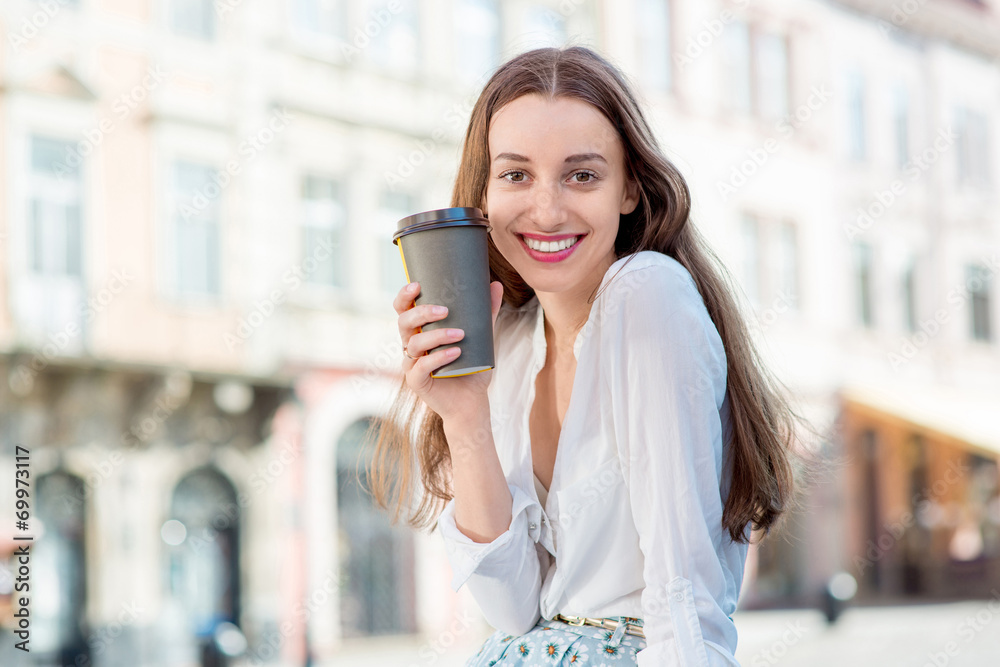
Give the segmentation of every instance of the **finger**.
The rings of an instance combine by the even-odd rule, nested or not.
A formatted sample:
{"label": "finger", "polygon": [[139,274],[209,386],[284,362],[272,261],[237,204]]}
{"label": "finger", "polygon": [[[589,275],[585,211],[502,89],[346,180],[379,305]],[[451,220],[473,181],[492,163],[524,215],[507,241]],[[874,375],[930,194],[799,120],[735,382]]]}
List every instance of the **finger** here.
{"label": "finger", "polygon": [[437,350],[430,354],[422,356],[413,365],[408,374],[414,374],[413,382],[416,386],[411,385],[419,394],[428,391],[433,380],[431,373],[440,367],[452,361],[460,355],[461,351],[457,346]]}
{"label": "finger", "polygon": [[410,339],[403,341],[403,360],[404,364],[409,363],[411,366],[417,362],[421,356],[423,352],[416,351],[411,336]]}
{"label": "finger", "polygon": [[419,332],[424,325],[447,317],[448,311],[446,307],[444,312],[436,312],[436,304],[422,304],[413,307],[401,313],[398,319],[398,326],[401,339],[405,341],[415,334]]}
{"label": "finger", "polygon": [[448,328],[442,328],[429,331],[417,333],[410,337],[407,342],[407,349],[411,355],[417,356],[440,346],[456,343],[464,337],[464,331],[460,329]]}
{"label": "finger", "polygon": [[[409,285],[403,286],[399,291],[393,301],[393,306],[396,312],[400,314],[411,307],[415,299],[419,294],[419,284],[415,283]],[[414,286],[411,290],[410,285]]]}

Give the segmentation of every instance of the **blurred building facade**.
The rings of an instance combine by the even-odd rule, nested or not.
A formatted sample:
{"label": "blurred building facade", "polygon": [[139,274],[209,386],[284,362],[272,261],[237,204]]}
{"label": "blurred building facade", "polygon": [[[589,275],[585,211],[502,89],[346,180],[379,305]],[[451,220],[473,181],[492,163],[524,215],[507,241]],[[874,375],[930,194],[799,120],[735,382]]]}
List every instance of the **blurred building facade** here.
{"label": "blurred building facade", "polygon": [[[33,656],[43,665],[85,657],[93,664],[196,664],[211,635],[231,622],[247,637],[250,663],[329,661],[395,636],[413,637],[421,660],[433,660],[451,636],[467,631],[468,591],[452,595],[443,544],[389,523],[356,484],[361,435],[394,395],[401,356],[391,299],[405,281],[391,232],[404,214],[448,205],[465,123],[489,69],[520,50],[568,41],[599,48],[635,79],[661,142],[692,188],[695,220],[743,288],[768,357],[807,413],[828,434],[813,452],[827,464],[781,535],[751,551],[744,606],[811,605],[830,574],[842,568],[859,578],[861,598],[872,602],[977,596],[1000,584],[1000,501],[998,497],[1000,362],[998,305],[1000,105],[1000,10],[996,2],[708,2],[653,0],[392,0],[74,0],[52,3],[17,0],[0,5],[0,28],[6,39],[0,66],[0,346],[4,477],[12,480],[15,445],[31,449],[34,508]],[[10,600],[10,578],[0,574],[0,595]]]}

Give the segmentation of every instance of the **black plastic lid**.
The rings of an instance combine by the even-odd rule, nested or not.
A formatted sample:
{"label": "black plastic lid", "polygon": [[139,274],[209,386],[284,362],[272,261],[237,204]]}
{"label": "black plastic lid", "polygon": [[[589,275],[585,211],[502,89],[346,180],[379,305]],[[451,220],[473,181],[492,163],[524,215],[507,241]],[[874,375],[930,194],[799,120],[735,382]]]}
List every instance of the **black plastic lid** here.
{"label": "black plastic lid", "polygon": [[487,232],[492,229],[486,217],[478,207],[452,207],[450,208],[440,209],[422,212],[405,217],[398,222],[398,230],[392,238],[394,244],[399,237],[410,233],[449,226],[461,226],[474,225],[487,227]]}

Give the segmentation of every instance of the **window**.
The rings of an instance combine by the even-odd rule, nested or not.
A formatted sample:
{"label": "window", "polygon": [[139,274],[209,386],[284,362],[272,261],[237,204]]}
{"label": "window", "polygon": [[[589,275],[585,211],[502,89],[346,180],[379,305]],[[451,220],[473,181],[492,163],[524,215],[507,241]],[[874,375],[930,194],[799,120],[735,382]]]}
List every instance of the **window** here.
{"label": "window", "polygon": [[670,89],[672,77],[671,60],[671,31],[670,14],[671,6],[669,0],[640,0],[638,8],[638,19],[640,62],[642,76],[648,86],[657,89]]}
{"label": "window", "polygon": [[742,285],[752,305],[758,308],[765,299],[769,299],[781,313],[787,308],[797,308],[799,299],[799,272],[797,227],[793,222],[763,220],[752,214],[744,213],[741,222],[742,251],[741,270]]}
{"label": "window", "polygon": [[420,56],[418,7],[422,3],[412,2],[388,2],[384,0],[366,0],[367,11],[362,20],[363,30],[372,37],[370,44],[366,50],[372,62],[385,70],[401,76],[413,75],[418,69]]}
{"label": "window", "polygon": [[989,141],[987,122],[985,115],[960,106],[956,111],[956,132],[958,136],[957,144],[958,180],[960,184],[983,188],[988,188],[990,184]]}
{"label": "window", "polygon": [[390,293],[398,292],[407,282],[398,245],[391,242],[392,236],[398,228],[398,220],[417,212],[415,198],[409,194],[390,192],[386,191],[382,194],[378,214],[378,223],[374,228],[379,232],[376,241],[380,250],[380,283],[383,290]]}
{"label": "window", "polygon": [[987,267],[982,265],[967,265],[966,270],[966,282],[970,295],[970,331],[972,339],[989,342],[992,338],[991,323],[991,288],[992,278],[991,273]]}
{"label": "window", "polygon": [[375,507],[370,493],[365,490],[372,487],[367,477],[367,463],[372,453],[364,445],[372,419],[362,419],[351,424],[336,443],[337,527],[339,534],[339,579],[344,582],[339,591],[341,609],[342,637],[353,637],[411,633],[416,631],[414,546],[412,532],[404,526],[393,526],[385,512]]}
{"label": "window", "polygon": [[28,189],[28,228],[29,264],[31,272],[44,275],[82,277],[81,182],[80,158],[69,142],[33,135],[30,142],[31,162]]}
{"label": "window", "polygon": [[1000,530],[1000,477],[997,459],[967,451],[965,468],[968,472],[968,487],[959,499],[961,503],[965,520],[952,535],[949,551],[960,552],[963,560],[972,561],[984,556],[986,561],[995,566],[1000,558],[1000,545],[996,542]]}
{"label": "window", "polygon": [[752,108],[750,41],[749,27],[745,21],[735,20],[726,25],[723,31],[724,84],[727,95],[725,99],[726,106],[730,111],[749,114]]}
{"label": "window", "polygon": [[215,10],[213,0],[171,0],[169,17],[171,29],[177,34],[204,39],[213,39],[215,31]]}
{"label": "window", "polygon": [[874,327],[873,298],[873,270],[872,266],[873,260],[873,251],[869,244],[862,242],[853,243],[857,315],[860,322],[864,327]]}
{"label": "window", "polygon": [[741,223],[742,249],[742,277],[744,289],[751,303],[757,305],[760,300],[760,228],[758,220],[749,214],[744,214]]}
{"label": "window", "polygon": [[[866,428],[854,437],[856,442],[852,458],[857,461],[860,474],[860,487],[858,495],[860,502],[858,517],[861,521],[861,534],[868,538],[870,544],[876,544],[883,534],[885,524],[880,516],[883,496],[882,481],[885,477],[882,473],[881,461],[885,459],[885,444],[880,441],[879,433],[871,428]],[[873,566],[864,570],[861,574],[859,584],[875,594],[881,590],[884,574],[884,563],[879,559],[874,559]]]}
{"label": "window", "polygon": [[916,280],[916,263],[911,261],[904,271],[902,288],[903,292],[904,324],[907,331],[912,332],[917,332]]}
{"label": "window", "polygon": [[893,90],[893,113],[895,148],[896,162],[897,168],[902,169],[909,160],[910,150],[909,138],[910,134],[909,94],[906,88],[901,84],[897,84]]}
{"label": "window", "polygon": [[239,625],[240,611],[240,576],[239,571],[240,511],[235,490],[230,482],[213,469],[205,467],[191,472],[180,480],[174,490],[171,502],[171,521],[176,523],[175,535],[170,534],[165,526],[161,533],[167,541],[168,589],[171,597],[179,603],[186,617],[185,627],[199,637],[210,637],[217,624],[224,621]]}
{"label": "window", "polygon": [[311,257],[316,263],[316,269],[307,274],[306,280],[313,284],[347,288],[346,253],[346,211],[343,188],[340,183],[329,179],[313,176],[305,176],[302,187],[302,249],[303,259]]}
{"label": "window", "polygon": [[865,87],[865,81],[864,76],[859,69],[853,69],[848,73],[847,90],[849,156],[855,160],[864,160],[867,152]]}
{"label": "window", "polygon": [[455,53],[457,77],[464,83],[472,84],[481,80],[499,64],[501,50],[500,35],[500,12],[498,0],[458,0],[455,15],[455,30],[456,34]]}
{"label": "window", "polygon": [[176,296],[217,296],[221,293],[220,276],[220,203],[221,191],[217,183],[217,171],[209,165],[180,161],[174,164],[171,191],[173,238],[172,286]]}
{"label": "window", "polygon": [[776,120],[787,117],[789,113],[789,79],[787,38],[783,34],[753,29],[746,21],[734,20],[725,26],[722,33],[723,69],[723,82],[725,90],[724,106],[728,111],[744,114],[754,114],[764,120]]}
{"label": "window", "polygon": [[784,35],[767,32],[759,32],[754,35],[755,67],[754,73],[756,88],[757,112],[762,118],[776,120],[787,117],[789,113],[788,84],[788,64],[787,41]]}
{"label": "window", "polygon": [[30,648],[44,655],[86,655],[87,640],[82,632],[80,620],[86,616],[87,587],[86,574],[86,498],[88,494],[82,479],[57,470],[41,477],[36,482],[37,497],[36,518],[45,528],[43,535],[31,547],[31,562],[34,569],[31,576],[32,610],[32,632]]}
{"label": "window", "polygon": [[337,39],[342,40],[347,38],[346,29],[345,5],[343,0],[294,0],[292,7],[293,22],[296,29],[313,37]]}
{"label": "window", "polygon": [[795,225],[789,222],[783,222],[778,226],[774,240],[775,250],[774,257],[776,293],[773,295],[774,299],[793,308],[797,307],[799,290],[798,285],[798,270],[797,231]]}

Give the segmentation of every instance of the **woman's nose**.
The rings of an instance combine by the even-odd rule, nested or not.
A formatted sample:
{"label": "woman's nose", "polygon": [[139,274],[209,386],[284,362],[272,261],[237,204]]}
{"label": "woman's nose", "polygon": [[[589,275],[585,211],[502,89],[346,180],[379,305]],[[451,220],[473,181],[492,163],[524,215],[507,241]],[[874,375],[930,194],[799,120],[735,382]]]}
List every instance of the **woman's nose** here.
{"label": "woman's nose", "polygon": [[532,205],[533,213],[537,223],[544,225],[556,225],[565,222],[568,217],[556,185],[548,185],[540,184],[534,188]]}

